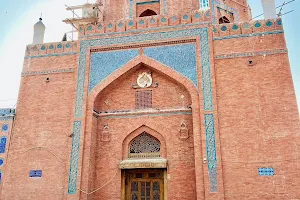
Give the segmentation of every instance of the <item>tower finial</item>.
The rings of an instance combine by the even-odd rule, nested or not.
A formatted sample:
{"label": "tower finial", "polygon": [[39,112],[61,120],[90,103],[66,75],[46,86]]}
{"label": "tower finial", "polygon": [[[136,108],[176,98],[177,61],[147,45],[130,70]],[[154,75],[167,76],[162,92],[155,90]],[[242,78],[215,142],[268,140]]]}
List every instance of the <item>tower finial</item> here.
{"label": "tower finial", "polygon": [[42,18],[42,12],[39,19],[41,22]]}

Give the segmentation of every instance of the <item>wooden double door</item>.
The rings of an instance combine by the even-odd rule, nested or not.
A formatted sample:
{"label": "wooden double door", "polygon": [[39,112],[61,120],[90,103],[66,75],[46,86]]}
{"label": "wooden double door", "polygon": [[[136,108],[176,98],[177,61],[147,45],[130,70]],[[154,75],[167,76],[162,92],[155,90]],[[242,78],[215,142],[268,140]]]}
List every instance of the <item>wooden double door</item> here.
{"label": "wooden double door", "polygon": [[163,170],[155,169],[148,169],[146,170],[127,170],[125,173],[125,182],[126,200],[164,200],[164,172]]}

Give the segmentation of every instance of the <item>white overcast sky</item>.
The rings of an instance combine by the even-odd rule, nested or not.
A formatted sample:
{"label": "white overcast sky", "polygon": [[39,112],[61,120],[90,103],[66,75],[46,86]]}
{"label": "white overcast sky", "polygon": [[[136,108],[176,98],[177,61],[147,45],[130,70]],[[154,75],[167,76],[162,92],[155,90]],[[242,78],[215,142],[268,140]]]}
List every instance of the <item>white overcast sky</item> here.
{"label": "white overcast sky", "polygon": [[[0,108],[10,108],[16,105],[19,90],[19,86],[26,45],[32,43],[33,31],[33,26],[39,19],[41,12],[43,15],[43,21],[46,26],[45,42],[56,42],[61,41],[64,33],[70,31],[71,27],[63,23],[62,20],[73,15],[71,12],[65,10],[65,4],[69,5],[78,5],[86,3],[86,0],[11,0],[2,2],[2,6],[0,8],[0,28],[1,26],[0,36]],[[286,38],[288,45],[294,81],[298,98],[298,104],[300,107],[300,82],[299,55],[299,50],[300,42],[298,32],[300,31],[297,24],[300,17],[300,0],[295,3],[286,6],[284,12],[294,9],[296,11],[288,15],[284,16],[283,20],[285,28]],[[262,12],[260,0],[248,0],[253,12],[254,17]],[[276,4],[279,5],[285,0],[276,0]],[[89,0],[90,3],[94,3],[97,0]]]}

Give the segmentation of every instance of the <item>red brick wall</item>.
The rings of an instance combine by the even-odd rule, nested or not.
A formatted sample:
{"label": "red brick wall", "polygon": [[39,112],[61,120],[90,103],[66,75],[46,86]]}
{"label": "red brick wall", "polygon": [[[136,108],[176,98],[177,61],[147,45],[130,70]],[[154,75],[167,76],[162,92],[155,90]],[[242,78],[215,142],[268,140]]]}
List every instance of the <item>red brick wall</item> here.
{"label": "red brick wall", "polygon": [[[72,138],[68,136],[72,133],[72,119],[75,100],[75,73],[62,73],[60,74],[55,74],[28,76],[22,77],[17,108],[17,115],[15,119],[10,151],[6,170],[7,174],[3,187],[2,196],[3,199],[24,199],[25,197],[29,199],[60,199],[64,197],[65,193],[64,189],[68,175],[69,151],[69,146]],[[64,56],[66,57],[46,58],[42,58],[32,59],[29,69],[25,66],[26,70],[46,70],[58,68],[76,67],[76,56]],[[29,174],[30,170],[43,170],[43,178],[29,178]],[[45,82],[47,76],[50,78],[50,82]],[[25,61],[26,65],[30,61]]]}
{"label": "red brick wall", "polygon": [[[226,199],[271,199],[294,199],[300,196],[300,189],[299,185],[300,177],[297,175],[299,162],[298,158],[299,152],[299,116],[297,109],[293,84],[287,54],[275,54],[277,55],[255,56],[251,58],[254,62],[253,66],[248,65],[249,57],[231,59],[215,60],[216,79],[219,120],[219,126],[222,156],[223,175]],[[219,41],[215,41],[215,52],[226,54],[226,53],[251,52],[251,50],[257,51],[285,48],[284,35],[272,35],[270,36],[245,38],[243,39],[232,39]],[[258,167],[273,167],[275,171],[275,176],[269,177],[258,176]]]}

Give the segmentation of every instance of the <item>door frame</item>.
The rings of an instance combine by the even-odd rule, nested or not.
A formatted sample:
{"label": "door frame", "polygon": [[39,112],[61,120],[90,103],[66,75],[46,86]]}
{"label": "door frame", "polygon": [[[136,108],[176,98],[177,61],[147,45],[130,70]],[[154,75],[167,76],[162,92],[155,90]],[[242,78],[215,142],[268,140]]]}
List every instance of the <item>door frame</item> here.
{"label": "door frame", "polygon": [[[121,172],[121,200],[126,200],[126,193],[127,195],[126,188],[126,183],[125,185],[126,177],[126,171],[130,170],[128,169],[122,169]],[[167,200],[167,181],[168,177],[167,173],[167,169],[159,169],[161,170],[162,170],[163,174],[163,191],[164,189],[163,194],[164,200]],[[134,170],[140,170],[138,169],[131,169]],[[154,170],[155,170],[155,168],[151,168]],[[147,170],[145,169],[140,169],[143,170]],[[156,168],[158,169],[160,168]],[[149,170],[151,170],[150,168]]]}

